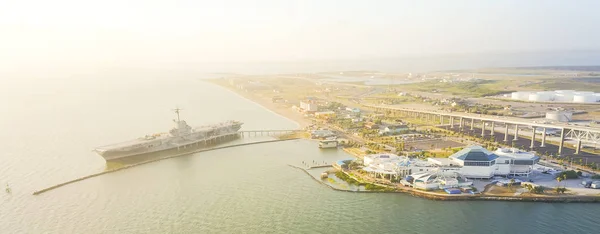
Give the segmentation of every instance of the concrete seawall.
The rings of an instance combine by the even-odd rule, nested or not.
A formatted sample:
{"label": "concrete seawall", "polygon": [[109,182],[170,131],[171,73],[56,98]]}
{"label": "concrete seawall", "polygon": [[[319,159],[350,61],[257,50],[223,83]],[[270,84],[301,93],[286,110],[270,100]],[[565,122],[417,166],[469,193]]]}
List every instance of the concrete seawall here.
{"label": "concrete seawall", "polygon": [[172,158],[179,157],[196,153],[216,150],[243,146],[259,144],[270,143],[301,139],[299,138],[290,138],[288,139],[281,139],[264,141],[244,143],[224,146],[216,147],[189,152],[169,156],[155,159],[138,163],[125,166],[118,168],[97,173],[82,177],[62,183],[46,188],[33,192],[33,195],[38,195],[55,189],[69,184],[85,180],[94,177],[127,169],[138,166],[155,162]]}
{"label": "concrete seawall", "polygon": [[[497,196],[480,194],[476,195],[457,195],[437,193],[419,190],[403,187],[399,188],[395,191],[359,191],[336,188],[312,176],[306,169],[292,165],[288,165],[288,166],[301,170],[318,183],[336,191],[362,193],[402,193],[417,197],[433,200],[452,201],[502,201],[525,202],[534,202],[557,203],[596,203],[600,202],[600,196],[562,196],[528,197]],[[357,179],[345,172],[344,173],[355,180]],[[387,187],[387,185],[374,183],[377,185]]]}
{"label": "concrete seawall", "polygon": [[324,186],[336,191],[348,192],[352,192],[371,193],[391,193],[388,191],[359,191],[344,189],[336,188],[316,178],[310,174],[307,170],[307,169],[292,165],[288,164],[290,167],[298,169],[302,171],[315,181]]}

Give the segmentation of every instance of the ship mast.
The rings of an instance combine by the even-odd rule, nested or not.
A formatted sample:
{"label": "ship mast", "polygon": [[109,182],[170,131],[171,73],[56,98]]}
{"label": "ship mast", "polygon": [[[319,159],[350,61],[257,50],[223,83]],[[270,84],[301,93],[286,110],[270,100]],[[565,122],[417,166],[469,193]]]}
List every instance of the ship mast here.
{"label": "ship mast", "polygon": [[181,109],[177,107],[178,108],[173,109],[173,110],[177,115],[177,122],[181,121],[180,120],[180,110],[183,110]]}

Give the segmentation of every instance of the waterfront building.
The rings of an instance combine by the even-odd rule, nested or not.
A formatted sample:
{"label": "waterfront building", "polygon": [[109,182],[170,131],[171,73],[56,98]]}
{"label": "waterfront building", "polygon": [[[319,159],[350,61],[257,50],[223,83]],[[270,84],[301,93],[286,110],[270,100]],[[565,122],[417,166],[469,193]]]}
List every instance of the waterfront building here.
{"label": "waterfront building", "polygon": [[499,157],[486,149],[480,146],[471,146],[465,148],[450,156],[449,158],[461,166],[461,174],[469,178],[490,178],[494,176],[496,160]]}
{"label": "waterfront building", "polygon": [[316,138],[324,138],[331,137],[335,136],[335,133],[329,130],[315,130],[311,131],[311,138],[315,139]]}
{"label": "waterfront building", "polygon": [[387,175],[390,178],[402,178],[411,174],[427,172],[437,170],[438,166],[430,162],[418,159],[414,159],[404,156],[400,156],[390,153],[384,154],[376,154],[366,155],[363,159],[363,164],[364,166],[362,170],[375,177],[386,178]]}
{"label": "waterfront building", "polygon": [[319,109],[318,108],[317,104],[311,101],[301,101],[300,104],[300,110],[303,112],[315,112]]}
{"label": "waterfront building", "polygon": [[482,178],[487,179],[496,176],[529,176],[532,171],[534,166],[539,162],[540,158],[533,153],[527,152],[512,148],[498,148],[495,152],[491,152],[480,146],[469,146],[447,158],[428,158],[428,161],[437,165],[443,168],[460,168],[459,172],[469,178]]}
{"label": "waterfront building", "polygon": [[497,168],[496,163],[497,155],[480,146],[468,146],[447,158],[430,158],[427,160],[441,167],[448,168],[460,168],[459,173],[468,178],[483,178],[487,179],[493,177]]}
{"label": "waterfront building", "polygon": [[412,175],[408,177],[412,182],[412,187],[419,189],[426,190],[433,190],[450,188],[469,187],[473,185],[473,182],[468,180],[464,176],[459,173],[455,171],[445,171],[441,169],[437,169],[428,172],[418,173]]}
{"label": "waterfront building", "polygon": [[529,176],[532,171],[534,166],[539,162],[540,158],[533,153],[529,152],[522,151],[518,149],[514,148],[499,148],[494,152],[498,157],[496,160],[497,169],[496,167],[495,175],[508,176]]}
{"label": "waterfront building", "polygon": [[364,166],[369,166],[371,165],[384,163],[397,161],[400,160],[400,156],[399,156],[395,154],[370,154],[372,155],[368,155],[364,156],[363,161]]}
{"label": "waterfront building", "polygon": [[384,126],[380,126],[379,133],[379,135],[396,135],[408,130],[409,129],[407,125],[388,125]]}
{"label": "waterfront building", "polygon": [[389,153],[381,154],[372,154],[364,157],[362,170],[373,177],[389,179],[410,178],[413,187],[427,190],[469,186],[473,184],[466,178],[488,179],[494,176],[528,176],[533,170],[534,165],[539,162],[539,157],[532,153],[520,151],[516,149],[506,149],[500,148],[495,152],[491,152],[480,146],[475,145],[467,147],[447,158],[429,158],[426,160],[416,159]]}

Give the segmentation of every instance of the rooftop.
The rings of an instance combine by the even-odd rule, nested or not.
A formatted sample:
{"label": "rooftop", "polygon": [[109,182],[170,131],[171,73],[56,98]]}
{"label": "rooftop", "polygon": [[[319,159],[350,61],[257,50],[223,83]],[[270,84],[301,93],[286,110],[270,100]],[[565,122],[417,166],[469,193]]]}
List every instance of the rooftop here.
{"label": "rooftop", "polygon": [[[453,162],[451,159],[447,158],[428,158],[427,160],[438,165],[443,166],[447,166],[454,163]],[[455,162],[454,164],[456,164]]]}
{"label": "rooftop", "polygon": [[534,153],[522,151],[517,149],[511,148],[513,149],[502,148],[498,148],[500,149],[496,150],[495,154],[499,156],[499,160],[497,161],[503,161],[507,162],[511,164],[520,165],[532,165],[536,163],[540,160],[540,157],[536,156]]}
{"label": "rooftop", "polygon": [[463,149],[452,155],[449,157],[464,161],[492,161],[499,157],[498,156],[484,148],[480,146],[476,145],[472,146],[468,146]]}
{"label": "rooftop", "polygon": [[399,158],[399,156],[394,154],[370,154],[372,155],[368,155],[364,156],[365,158],[378,159],[390,159]]}

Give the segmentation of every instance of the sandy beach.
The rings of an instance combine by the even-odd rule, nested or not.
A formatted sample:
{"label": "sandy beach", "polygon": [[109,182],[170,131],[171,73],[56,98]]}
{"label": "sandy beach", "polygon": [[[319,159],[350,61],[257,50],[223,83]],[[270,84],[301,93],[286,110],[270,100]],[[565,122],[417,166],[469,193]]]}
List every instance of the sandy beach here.
{"label": "sandy beach", "polygon": [[243,97],[263,107],[268,110],[292,121],[296,123],[301,130],[308,126],[312,124],[311,120],[306,118],[300,113],[292,109],[292,104],[284,103],[273,103],[270,97],[261,97],[257,95],[237,89],[225,84],[223,84],[217,81],[208,81],[215,84],[238,95]]}

